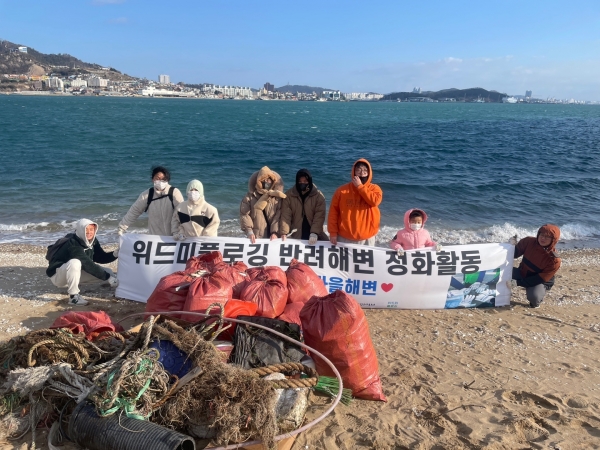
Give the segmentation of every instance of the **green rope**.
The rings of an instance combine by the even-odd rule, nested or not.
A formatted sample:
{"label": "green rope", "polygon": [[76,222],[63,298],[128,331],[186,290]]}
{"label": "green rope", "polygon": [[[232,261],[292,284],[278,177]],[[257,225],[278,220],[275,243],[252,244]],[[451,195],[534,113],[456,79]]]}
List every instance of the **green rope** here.
{"label": "green rope", "polygon": [[[99,414],[104,417],[111,415],[121,409],[123,410],[127,417],[142,420],[147,420],[151,416],[151,411],[146,415],[137,414],[136,404],[148,389],[153,381],[151,376],[154,371],[154,367],[160,356],[160,352],[156,349],[150,349],[144,352],[145,356],[141,358],[136,368],[133,372],[133,375],[148,374],[149,376],[140,390],[133,399],[125,397],[117,397],[114,403],[114,406],[106,410],[99,408]],[[108,376],[107,383],[106,393],[110,394],[114,379],[121,368],[112,371]],[[108,403],[111,399],[105,399],[102,403]]]}
{"label": "green rope", "polygon": [[[313,389],[317,392],[324,394],[332,398],[334,398],[338,395],[340,386],[337,378],[328,377],[320,376],[317,383]],[[353,399],[351,390],[347,388],[342,388],[342,396],[340,401],[345,405],[349,405]]]}

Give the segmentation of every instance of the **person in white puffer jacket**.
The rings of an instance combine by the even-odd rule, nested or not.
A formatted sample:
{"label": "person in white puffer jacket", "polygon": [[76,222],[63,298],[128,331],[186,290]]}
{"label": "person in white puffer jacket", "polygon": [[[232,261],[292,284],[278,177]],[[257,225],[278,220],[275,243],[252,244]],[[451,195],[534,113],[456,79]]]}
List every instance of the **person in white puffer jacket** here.
{"label": "person in white puffer jacket", "polygon": [[136,201],[130,208],[119,224],[118,229],[118,234],[123,235],[139,216],[145,212],[148,212],[148,222],[149,234],[163,236],[171,236],[171,222],[174,209],[184,200],[180,190],[169,185],[171,175],[167,168],[160,166],[152,167],[152,175],[153,187],[141,193]]}
{"label": "person in white puffer jacket", "polygon": [[209,236],[217,236],[217,233],[220,221],[217,209],[205,201],[203,185],[199,180],[193,180],[188,183],[186,190],[188,200],[177,205],[173,214],[171,224],[171,232],[175,240],[184,240],[188,237]]}

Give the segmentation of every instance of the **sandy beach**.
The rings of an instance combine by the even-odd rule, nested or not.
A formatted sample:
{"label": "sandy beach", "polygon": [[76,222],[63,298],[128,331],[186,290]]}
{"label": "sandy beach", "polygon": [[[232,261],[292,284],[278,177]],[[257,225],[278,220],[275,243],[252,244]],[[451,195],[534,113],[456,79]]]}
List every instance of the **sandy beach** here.
{"label": "sandy beach", "polygon": [[[510,307],[487,309],[455,310],[366,310],[370,331],[379,358],[380,374],[388,403],[355,400],[350,406],[340,405],[328,418],[298,437],[293,449],[531,449],[561,449],[600,448],[600,308],[600,251],[576,249],[561,252],[563,263],[555,284],[539,310],[529,308],[523,289],[514,290]],[[45,274],[45,247],[2,244],[0,248],[0,301],[3,311],[0,321],[0,336],[2,340],[50,325],[62,312],[73,309],[67,305],[65,293],[54,287]],[[81,289],[91,304],[74,310],[103,310],[116,320],[143,310],[145,304],[114,298],[114,290],[107,286],[95,285]],[[307,419],[317,417],[330,401],[321,397],[314,397]],[[28,435],[15,443],[0,437],[0,449],[25,449],[30,439]],[[39,430],[36,448],[47,448],[45,431]]]}

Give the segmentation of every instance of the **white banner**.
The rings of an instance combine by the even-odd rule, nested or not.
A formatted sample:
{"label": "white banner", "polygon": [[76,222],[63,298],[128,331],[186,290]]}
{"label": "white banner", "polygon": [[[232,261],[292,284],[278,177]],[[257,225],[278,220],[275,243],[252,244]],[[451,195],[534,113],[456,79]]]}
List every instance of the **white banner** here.
{"label": "white banner", "polygon": [[217,250],[221,252],[226,263],[242,261],[250,268],[266,265],[279,266],[285,271],[293,258],[309,265],[322,279],[330,292],[340,289],[350,294],[365,308],[432,309],[467,307],[509,306],[510,294],[505,282],[511,278],[514,247],[509,244],[483,244],[446,246],[439,252],[424,249],[410,250],[400,257],[392,249],[345,244],[332,245],[328,242],[320,241],[314,246],[309,246],[307,241],[289,239],[285,241],[260,239],[254,245],[247,238],[217,237],[189,238],[182,242],[174,241],[171,237],[131,234],[125,234],[121,239],[118,270],[119,286],[116,291],[117,297],[146,302],[161,278],[176,271],[183,270],[189,257]]}

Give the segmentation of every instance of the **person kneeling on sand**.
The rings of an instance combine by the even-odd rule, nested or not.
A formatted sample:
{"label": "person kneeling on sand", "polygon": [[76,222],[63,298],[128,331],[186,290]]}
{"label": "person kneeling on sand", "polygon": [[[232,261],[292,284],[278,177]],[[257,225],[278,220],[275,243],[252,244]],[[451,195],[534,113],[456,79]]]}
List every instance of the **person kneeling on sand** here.
{"label": "person kneeling on sand", "polygon": [[507,282],[509,289],[518,286],[526,288],[526,296],[532,308],[538,308],[543,300],[546,293],[554,284],[554,278],[561,265],[561,260],[555,252],[555,247],[560,237],[560,230],[556,225],[546,224],[539,229],[536,237],[526,237],[516,242],[516,236],[510,239],[509,243],[515,246],[515,259],[524,256],[518,268],[513,268],[512,280]]}
{"label": "person kneeling on sand", "polygon": [[98,228],[97,224],[87,219],[80,219],[76,225],[76,232],[69,234],[49,247],[46,257],[49,261],[49,266],[45,272],[56,287],[66,288],[70,298],[69,304],[82,306],[89,303],[80,295],[79,284],[107,281],[111,287],[118,287],[118,280],[113,271],[109,268],[102,267],[98,264],[107,264],[116,260],[118,256],[118,250],[111,252],[105,252],[100,245],[96,236]]}

